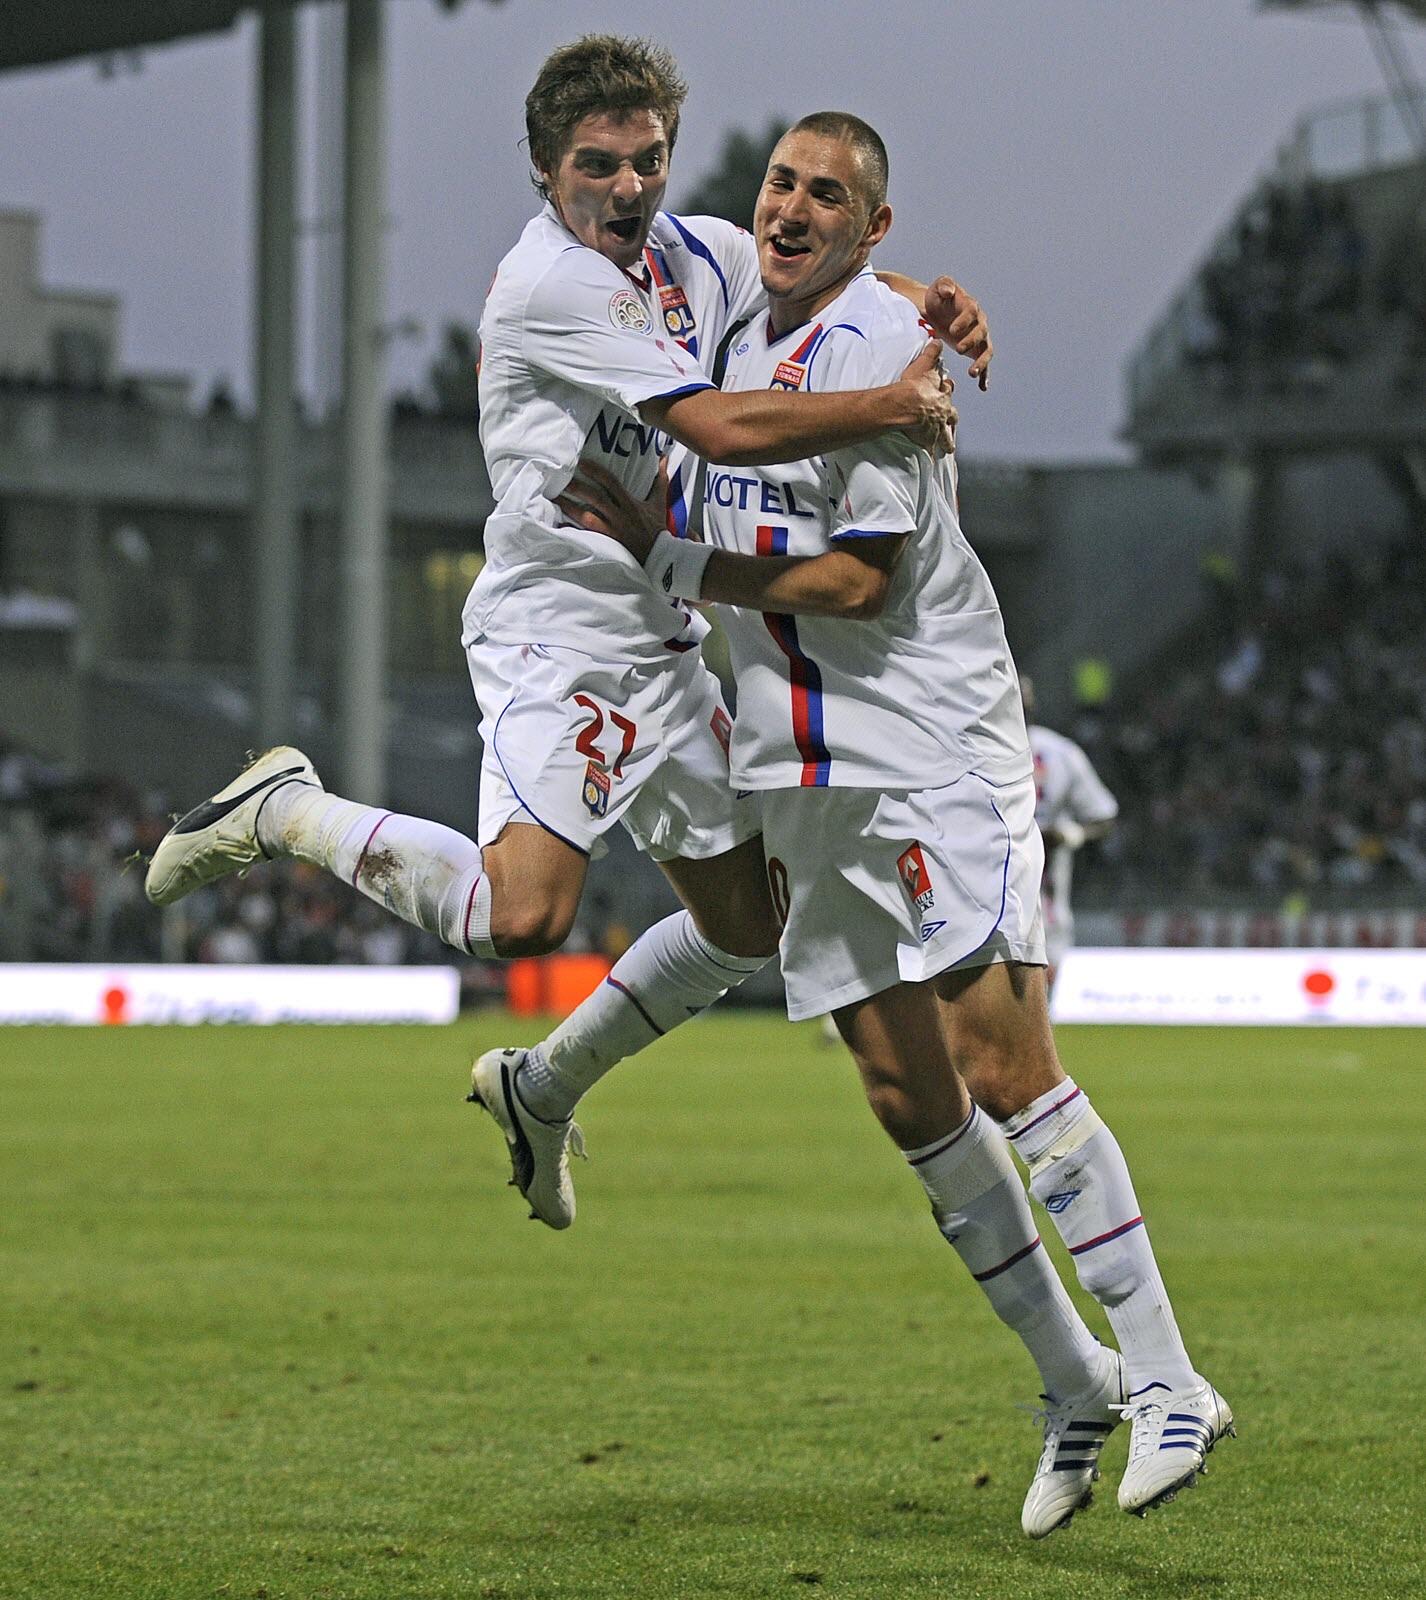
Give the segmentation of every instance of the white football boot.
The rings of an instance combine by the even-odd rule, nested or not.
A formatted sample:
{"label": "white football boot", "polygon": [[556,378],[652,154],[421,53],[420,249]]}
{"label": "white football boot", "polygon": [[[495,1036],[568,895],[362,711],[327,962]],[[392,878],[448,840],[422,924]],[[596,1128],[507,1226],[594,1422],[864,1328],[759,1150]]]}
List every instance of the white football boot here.
{"label": "white football boot", "polygon": [[512,1168],[511,1186],[517,1186],[531,1206],[530,1216],[555,1229],[567,1229],[575,1219],[576,1203],[569,1163],[570,1152],[584,1159],[585,1149],[581,1130],[571,1119],[553,1123],[542,1121],[526,1108],[515,1090],[515,1076],[527,1053],[521,1047],[492,1050],[479,1057],[472,1070],[472,1093],[466,1098],[486,1110],[498,1124],[509,1146]]}
{"label": "white football boot", "polygon": [[167,906],[204,884],[268,858],[258,842],[256,827],[258,812],[269,795],[284,783],[295,781],[321,788],[320,780],[308,757],[294,747],[278,746],[255,758],[231,783],[178,820],[155,849],[145,880],[145,895],[156,905]]}
{"label": "white football boot", "polygon": [[1198,1474],[1206,1472],[1206,1458],[1221,1437],[1237,1435],[1230,1406],[1208,1382],[1201,1380],[1194,1386],[1176,1391],[1159,1382],[1142,1390],[1121,1410],[1132,1426],[1128,1462],[1117,1496],[1120,1509],[1142,1517],[1153,1508],[1172,1502],[1179,1491],[1194,1486]]}
{"label": "white football boot", "polygon": [[1093,1498],[1093,1485],[1100,1476],[1098,1460],[1105,1441],[1121,1419],[1120,1412],[1127,1395],[1122,1357],[1117,1351],[1106,1349],[1102,1353],[1102,1371],[1097,1381],[1078,1395],[1057,1403],[1044,1396],[1046,1407],[1035,1414],[1044,1426],[1044,1447],[1022,1509],[1022,1529],[1027,1536],[1039,1540],[1069,1523],[1076,1511],[1088,1508]]}

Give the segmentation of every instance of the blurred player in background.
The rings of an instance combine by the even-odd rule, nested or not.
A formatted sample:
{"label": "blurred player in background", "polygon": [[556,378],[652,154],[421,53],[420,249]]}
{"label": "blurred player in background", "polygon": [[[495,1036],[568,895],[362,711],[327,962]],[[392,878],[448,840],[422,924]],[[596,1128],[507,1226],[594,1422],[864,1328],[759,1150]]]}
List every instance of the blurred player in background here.
{"label": "blurred player in background", "polygon": [[1021,674],[1020,687],[1034,767],[1037,797],[1035,819],[1046,848],[1046,864],[1041,894],[1050,990],[1054,985],[1064,955],[1074,944],[1071,886],[1075,853],[1086,843],[1104,837],[1113,827],[1118,814],[1118,803],[1099,777],[1083,749],[1068,737],[1034,722],[1035,698],[1033,679]]}
{"label": "blurred player in background", "polygon": [[[555,505],[582,454],[589,453],[639,498],[655,483],[662,454],[674,452],[663,517],[682,532],[695,453],[775,462],[905,429],[933,448],[954,416],[935,341],[921,343],[904,373],[876,390],[833,394],[723,395],[704,372],[728,331],[766,307],[750,235],[717,218],[677,219],[661,209],[685,88],[670,55],[646,41],[591,35],[551,54],[526,100],[530,156],[543,206],[499,268],[481,323],[480,432],[497,504],[485,528],[486,565],[466,604],[463,639],[483,721],[478,843],[447,827],[327,794],[302,752],[280,746],[178,822],[155,850],[145,889],[157,905],[259,860],[288,855],[324,868],[463,953],[502,958],[548,953],[564,942],[578,909],[589,861],[617,821],[662,868],[687,909],[656,923],[620,960],[579,1048],[527,1063],[524,1051],[492,1051],[476,1064],[473,1095],[502,1128],[518,1184],[541,1221],[566,1228],[575,1215],[567,1152],[580,1141],[569,1110],[609,1065],[700,1011],[772,958],[778,933],[764,873],[757,806],[728,785],[729,714],[697,648],[707,626],[611,542],[596,547]],[[977,306],[947,281],[924,292],[907,284],[919,305],[973,361],[982,382],[991,350]]]}
{"label": "blurred player in background", "polygon": [[[597,463],[584,466],[562,502],[591,529],[617,536],[659,584],[690,600],[721,601],[739,698],[730,756],[734,784],[760,793],[769,881],[783,927],[780,950],[792,1020],[831,1012],[857,1061],[871,1106],[926,1190],[940,1231],[1037,1364],[1045,1387],[1044,1448],[1021,1515],[1025,1533],[1043,1538],[1090,1502],[1102,1444],[1123,1416],[1133,1428],[1119,1505],[1141,1515],[1191,1483],[1233,1419],[1224,1400],[1193,1368],[1179,1333],[1120,1146],[1060,1064],[1049,1026],[1040,897],[1044,852],[1036,826],[1033,769],[1017,682],[992,586],[958,526],[954,463],[889,436],[777,467],[708,467],[707,545],[692,547],[663,531],[659,494],[640,504]],[[754,231],[771,313],[750,326],[730,354],[723,386],[738,393],[859,388],[898,370],[922,338],[912,308],[877,281],[866,263],[891,224],[885,146],[868,125],[844,113],[820,113],[796,124],[775,149],[758,204]],[[1010,1149],[1026,1161],[1032,1192],[1057,1224],[1085,1289],[1103,1305],[1123,1354],[1101,1347],[1083,1323],[1042,1246]]]}

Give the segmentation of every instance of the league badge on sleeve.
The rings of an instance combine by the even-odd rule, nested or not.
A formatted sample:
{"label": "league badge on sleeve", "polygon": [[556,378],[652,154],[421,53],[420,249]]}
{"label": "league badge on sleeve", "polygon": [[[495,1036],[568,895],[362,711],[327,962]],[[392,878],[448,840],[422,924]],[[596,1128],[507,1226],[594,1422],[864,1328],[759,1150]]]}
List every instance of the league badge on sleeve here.
{"label": "league badge on sleeve", "polygon": [[609,774],[602,766],[592,760],[587,764],[583,787],[583,801],[592,816],[598,818],[607,814],[611,785]]}
{"label": "league badge on sleeve", "polygon": [[609,305],[609,313],[611,321],[615,327],[629,331],[648,333],[652,330],[652,318],[646,304],[638,293],[632,289],[622,288],[613,293]]}

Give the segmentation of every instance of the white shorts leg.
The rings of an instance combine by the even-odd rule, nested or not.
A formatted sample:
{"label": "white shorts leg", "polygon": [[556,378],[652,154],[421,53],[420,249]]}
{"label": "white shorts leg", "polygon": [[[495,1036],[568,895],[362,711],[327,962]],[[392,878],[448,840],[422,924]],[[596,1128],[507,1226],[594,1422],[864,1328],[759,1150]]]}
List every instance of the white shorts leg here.
{"label": "white shorts leg", "polygon": [[653,665],[601,661],[579,651],[544,645],[502,646],[485,641],[468,649],[468,660],[482,715],[483,756],[478,836],[482,846],[493,841],[510,821],[534,822],[588,856],[602,853],[601,836],[618,820],[655,860],[718,855],[760,832],[757,797],[736,798],[729,784],[726,746],[729,721],[716,681],[693,651]]}
{"label": "white shorts leg", "polygon": [[910,793],[815,788],[769,791],[762,795],[764,840],[773,899],[784,924],[780,949],[790,1019],[797,1020],[834,1010],[903,982],[920,982],[949,970],[1006,961],[1044,965],[1045,953],[1039,898],[1044,856],[1034,819],[1035,789],[1031,778],[997,787],[971,774],[944,788]]}

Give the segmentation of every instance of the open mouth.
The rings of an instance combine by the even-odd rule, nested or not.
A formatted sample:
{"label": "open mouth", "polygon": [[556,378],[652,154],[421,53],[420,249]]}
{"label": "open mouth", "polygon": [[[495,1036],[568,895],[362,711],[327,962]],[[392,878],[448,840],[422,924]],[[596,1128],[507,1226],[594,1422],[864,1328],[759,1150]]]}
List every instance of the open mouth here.
{"label": "open mouth", "polygon": [[628,218],[617,219],[607,224],[610,231],[623,242],[632,242],[638,235],[642,220],[640,216],[636,215]]}
{"label": "open mouth", "polygon": [[793,260],[801,256],[810,254],[810,247],[790,241],[780,236],[774,236],[769,241],[771,249],[782,260]]}

